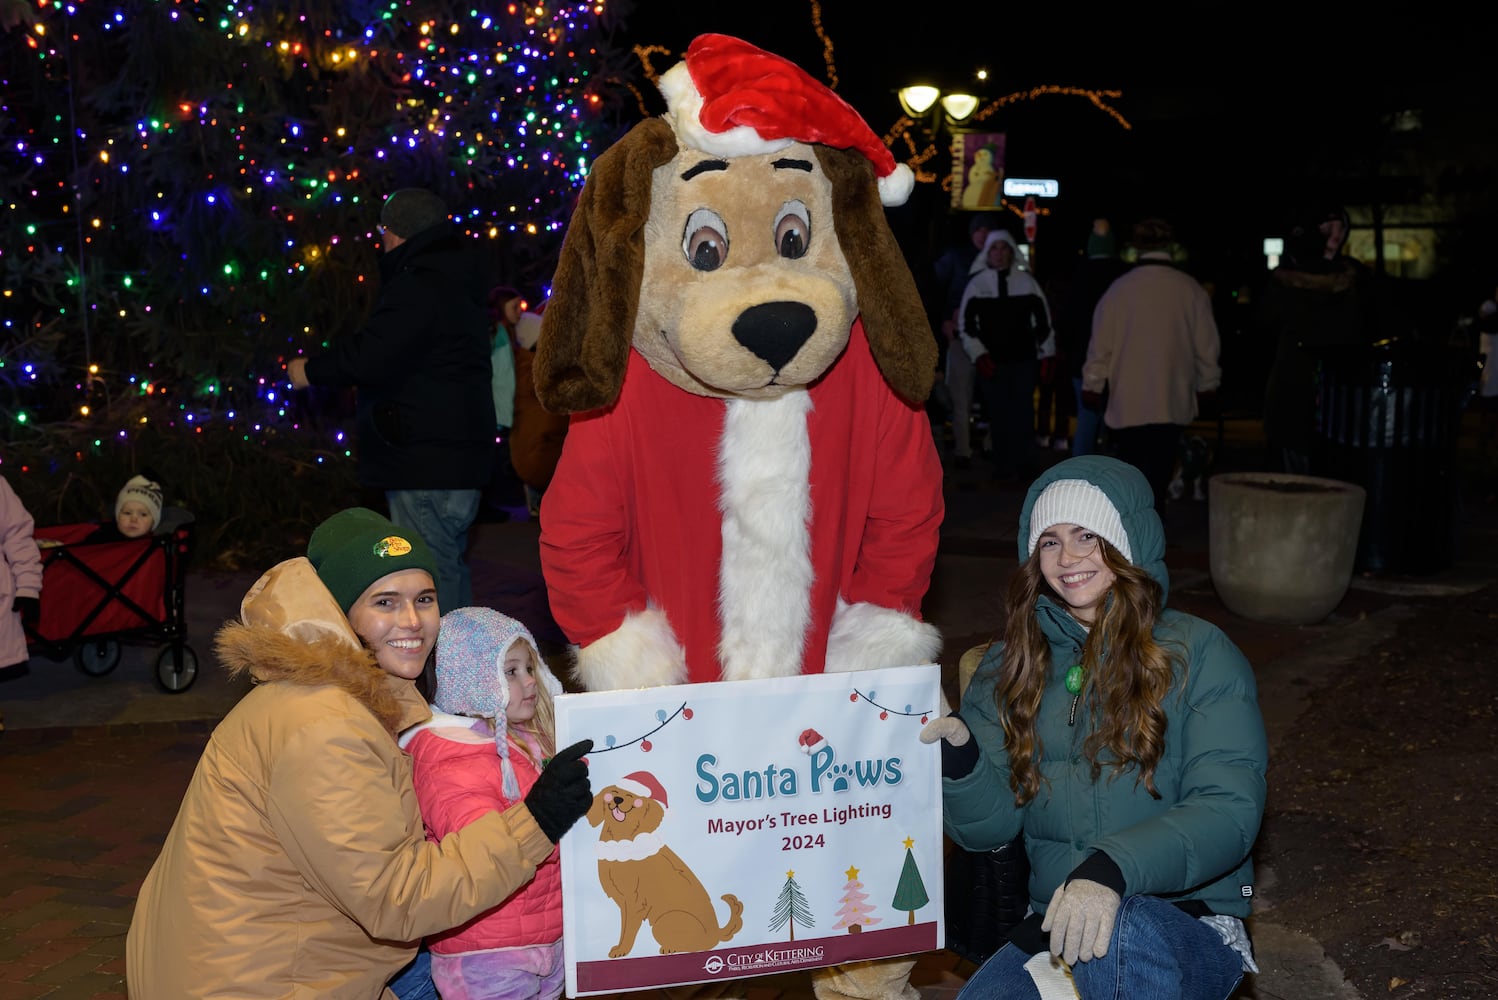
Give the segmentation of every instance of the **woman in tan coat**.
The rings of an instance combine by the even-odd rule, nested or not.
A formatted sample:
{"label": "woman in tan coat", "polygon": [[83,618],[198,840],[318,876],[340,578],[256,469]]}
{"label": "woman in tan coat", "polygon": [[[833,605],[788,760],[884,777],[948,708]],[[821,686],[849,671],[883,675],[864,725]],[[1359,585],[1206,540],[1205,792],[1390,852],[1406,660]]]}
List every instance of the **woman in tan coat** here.
{"label": "woman in tan coat", "polygon": [[218,657],[234,672],[249,671],[257,684],[213,731],[171,831],[139,894],[127,942],[127,982],[135,1000],[173,1000],[231,996],[244,1000],[389,1000],[385,982],[412,958],[422,936],[448,929],[497,904],[525,882],[592,801],[585,763],[587,740],[557,754],[523,803],[484,816],[436,844],[426,842],[411,779],[411,764],[395,743],[398,732],[431,716],[415,685],[436,640],[439,618],[431,554],[420,538],[367,509],[336,513],[313,533],[306,558],[291,559],[268,570],[243,599],[240,620],[226,624],[217,637]]}

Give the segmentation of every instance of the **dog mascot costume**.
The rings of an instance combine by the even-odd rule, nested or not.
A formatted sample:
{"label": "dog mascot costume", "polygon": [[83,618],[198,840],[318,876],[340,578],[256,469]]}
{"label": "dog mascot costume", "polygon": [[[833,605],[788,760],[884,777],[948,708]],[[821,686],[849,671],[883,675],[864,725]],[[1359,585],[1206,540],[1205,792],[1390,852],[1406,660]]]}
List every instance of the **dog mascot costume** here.
{"label": "dog mascot costume", "polygon": [[[733,37],[703,34],[659,81],[668,112],[642,122],[596,160],[566,235],[535,358],[537,391],[548,409],[573,414],[560,463],[542,502],[540,552],[553,615],[575,648],[575,679],[591,691],[934,663],[942,638],[918,613],[932,573],[943,512],[942,472],[923,405],[933,380],[937,349],[917,289],[883,212],[907,199],[914,180],[849,104],[793,64]],[[819,998],[914,1000],[909,960],[893,959],[819,970],[813,978]]]}

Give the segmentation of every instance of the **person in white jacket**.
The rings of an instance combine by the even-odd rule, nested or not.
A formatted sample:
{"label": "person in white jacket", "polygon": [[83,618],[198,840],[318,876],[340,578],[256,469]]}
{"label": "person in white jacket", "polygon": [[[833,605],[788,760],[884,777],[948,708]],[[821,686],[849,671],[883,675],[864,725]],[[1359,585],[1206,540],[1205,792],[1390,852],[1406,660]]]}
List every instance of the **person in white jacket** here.
{"label": "person in white jacket", "polygon": [[977,372],[977,386],[990,422],[996,480],[1012,481],[1034,474],[1033,437],[1035,418],[1034,396],[1038,378],[1039,359],[1055,354],[1055,338],[1048,305],[1038,282],[1018,264],[1018,248],[1011,233],[1001,228],[990,232],[983,253],[987,266],[970,278],[959,308],[959,331],[962,343]]}
{"label": "person in white jacket", "polygon": [[1176,241],[1171,224],[1152,217],[1134,225],[1132,241],[1140,255],[1134,266],[1111,284],[1094,311],[1092,335],[1082,373],[1082,405],[1102,409],[1119,457],[1143,471],[1154,492],[1156,509],[1164,510],[1183,430],[1214,397],[1221,381],[1219,334],[1208,293],[1192,276],[1174,266],[1171,249]]}

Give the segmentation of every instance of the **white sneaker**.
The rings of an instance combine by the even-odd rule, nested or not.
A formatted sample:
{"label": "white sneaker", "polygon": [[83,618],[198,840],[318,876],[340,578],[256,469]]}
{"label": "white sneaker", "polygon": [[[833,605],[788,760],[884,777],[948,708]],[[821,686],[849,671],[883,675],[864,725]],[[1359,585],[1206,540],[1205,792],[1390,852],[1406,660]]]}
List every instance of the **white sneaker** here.
{"label": "white sneaker", "polygon": [[1049,448],[1051,443],[1050,436],[1046,435],[1037,434],[1035,438],[1036,445],[1041,448]]}
{"label": "white sneaker", "polygon": [[1052,443],[1052,449],[1058,452],[1070,452],[1071,448],[1071,444],[1069,440],[1065,438],[1056,438]]}

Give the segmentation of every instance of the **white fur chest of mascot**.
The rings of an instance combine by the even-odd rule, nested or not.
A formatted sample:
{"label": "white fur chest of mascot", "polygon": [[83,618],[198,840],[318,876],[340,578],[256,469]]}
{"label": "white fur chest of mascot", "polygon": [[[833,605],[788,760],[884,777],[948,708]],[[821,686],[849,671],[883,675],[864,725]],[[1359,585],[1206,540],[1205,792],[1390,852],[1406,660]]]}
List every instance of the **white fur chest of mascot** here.
{"label": "white fur chest of mascot", "polygon": [[943,512],[942,472],[924,407],[935,369],[936,347],[915,284],[884,216],[883,205],[903,203],[913,180],[850,106],[795,65],[733,37],[704,34],[660,81],[668,113],[640,123],[596,161],[567,233],[537,348],[536,388],[547,409],[572,413],[565,448],[541,509],[541,559],[554,617],[576,649],[576,677],[589,691],[875,668],[936,661],[942,637],[919,613],[934,564]]}

